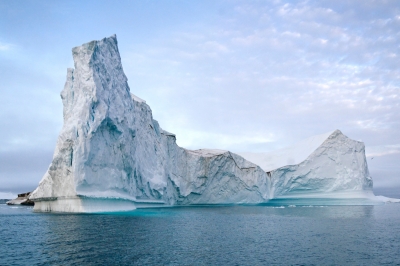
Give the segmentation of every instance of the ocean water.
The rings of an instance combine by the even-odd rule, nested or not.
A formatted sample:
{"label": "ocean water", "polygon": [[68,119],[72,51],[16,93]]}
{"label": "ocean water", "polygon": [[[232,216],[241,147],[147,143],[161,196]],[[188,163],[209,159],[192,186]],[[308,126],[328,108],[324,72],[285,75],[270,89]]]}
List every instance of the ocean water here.
{"label": "ocean water", "polygon": [[11,206],[0,203],[0,238],[1,242],[0,265],[400,265],[400,204],[390,204],[375,206],[229,206],[143,209],[134,211],[108,214],[55,214],[33,213],[31,207]]}

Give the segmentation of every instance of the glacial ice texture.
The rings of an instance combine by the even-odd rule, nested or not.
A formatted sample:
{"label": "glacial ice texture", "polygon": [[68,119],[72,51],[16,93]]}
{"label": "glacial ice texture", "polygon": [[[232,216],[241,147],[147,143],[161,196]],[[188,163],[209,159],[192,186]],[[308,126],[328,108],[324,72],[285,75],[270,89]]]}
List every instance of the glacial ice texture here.
{"label": "glacial ice texture", "polygon": [[161,129],[157,121],[153,119],[151,110],[145,101],[131,93],[122,66],[115,35],[108,38],[87,43],[73,49],[74,69],[68,69],[65,86],[61,93],[64,123],[58,139],[51,165],[31,197],[35,202],[35,211],[83,212],[125,210],[141,207],[200,204],[263,203],[272,198],[304,193],[331,193],[371,191],[372,184],[365,158],[363,143],[351,140],[338,131],[324,135],[302,150],[295,148],[300,154],[292,164],[287,165],[278,160],[274,169],[264,168],[268,163],[252,158],[246,159],[229,151],[204,149],[192,151],[177,146],[175,135]]}
{"label": "glacial ice texture", "polygon": [[[373,183],[369,173],[365,155],[365,148],[362,142],[349,139],[338,130],[310,138],[291,147],[266,154],[242,154],[243,157],[263,165],[268,174],[271,178],[271,193],[273,198],[282,197],[341,197],[358,198],[372,195],[372,189]],[[269,168],[271,160],[277,168],[273,169]],[[304,153],[305,150],[310,152],[306,157]],[[315,150],[309,150],[311,146]]]}

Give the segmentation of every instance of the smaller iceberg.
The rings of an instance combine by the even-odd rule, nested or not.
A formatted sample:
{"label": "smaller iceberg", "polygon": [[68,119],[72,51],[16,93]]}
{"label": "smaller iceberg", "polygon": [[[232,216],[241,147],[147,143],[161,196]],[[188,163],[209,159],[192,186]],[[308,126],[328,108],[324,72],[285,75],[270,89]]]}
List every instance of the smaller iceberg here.
{"label": "smaller iceberg", "polygon": [[6,202],[7,205],[24,205],[33,206],[34,204],[34,202],[29,199],[31,192],[25,192],[27,193],[22,193],[18,194],[18,197],[9,201]]}

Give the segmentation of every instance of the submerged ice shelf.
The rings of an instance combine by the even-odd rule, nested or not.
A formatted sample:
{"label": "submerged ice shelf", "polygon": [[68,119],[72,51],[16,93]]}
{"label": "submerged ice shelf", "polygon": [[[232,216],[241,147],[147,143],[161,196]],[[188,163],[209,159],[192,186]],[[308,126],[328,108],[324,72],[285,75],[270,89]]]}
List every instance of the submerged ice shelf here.
{"label": "submerged ice shelf", "polygon": [[363,143],[349,139],[338,130],[308,139],[290,148],[267,154],[256,154],[244,153],[239,155],[228,151],[207,149],[189,150],[177,146],[175,135],[162,129],[152,115],[150,107],[141,99],[131,93],[122,66],[115,36],[87,43],[73,49],[74,69],[68,69],[66,82],[62,93],[64,124],[59,136],[51,165],[30,198],[35,202],[34,211],[88,212],[130,210],[139,207],[187,205],[200,204],[250,204],[265,203],[272,199],[287,198],[362,198],[376,202],[372,192],[372,180],[368,172]]}

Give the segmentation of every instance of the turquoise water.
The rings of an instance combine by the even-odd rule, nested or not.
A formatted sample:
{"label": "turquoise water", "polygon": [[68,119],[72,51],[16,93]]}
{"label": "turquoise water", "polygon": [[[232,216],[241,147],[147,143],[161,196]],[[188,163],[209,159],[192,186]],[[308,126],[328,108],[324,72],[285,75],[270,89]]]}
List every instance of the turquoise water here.
{"label": "turquoise water", "polygon": [[291,206],[234,206],[166,208],[150,209],[108,214],[53,214],[33,213],[30,207],[11,207],[0,203],[0,236],[1,242],[0,265],[191,265],[362,265],[400,265],[400,204],[390,204],[375,206]]}

